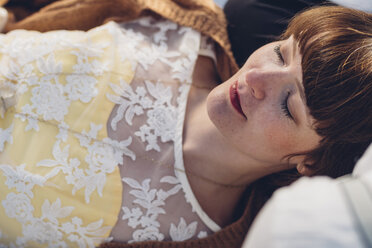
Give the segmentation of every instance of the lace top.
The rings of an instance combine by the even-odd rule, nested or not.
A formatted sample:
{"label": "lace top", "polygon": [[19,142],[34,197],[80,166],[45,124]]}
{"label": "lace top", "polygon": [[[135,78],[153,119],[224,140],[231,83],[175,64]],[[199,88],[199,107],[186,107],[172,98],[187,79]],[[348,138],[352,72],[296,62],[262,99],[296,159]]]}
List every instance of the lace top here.
{"label": "lace top", "polygon": [[185,109],[193,71],[201,41],[201,35],[190,28],[183,27],[166,20],[147,17],[129,23],[119,24],[112,22],[86,32],[76,31],[55,31],[43,34],[30,31],[14,31],[0,38],[0,247],[93,247],[108,239],[126,242],[133,242],[149,240],[170,240],[179,241],[204,237],[210,233],[219,230],[219,226],[204,213],[193,194],[184,171],[182,152],[182,134]]}

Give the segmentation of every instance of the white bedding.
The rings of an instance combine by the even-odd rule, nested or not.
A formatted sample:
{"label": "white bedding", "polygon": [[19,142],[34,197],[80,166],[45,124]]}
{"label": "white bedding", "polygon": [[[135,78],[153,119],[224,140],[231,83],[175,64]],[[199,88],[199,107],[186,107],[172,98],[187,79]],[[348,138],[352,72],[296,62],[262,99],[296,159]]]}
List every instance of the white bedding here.
{"label": "white bedding", "polygon": [[[258,216],[248,234],[245,242],[243,248],[275,247],[296,248],[329,247],[341,248],[344,247],[365,247],[365,240],[361,234],[362,232],[353,212],[340,185],[340,181],[323,176],[311,178],[303,178],[290,186],[277,191],[264,207]],[[357,177],[372,191],[372,144],[358,162],[353,172],[353,176]]]}

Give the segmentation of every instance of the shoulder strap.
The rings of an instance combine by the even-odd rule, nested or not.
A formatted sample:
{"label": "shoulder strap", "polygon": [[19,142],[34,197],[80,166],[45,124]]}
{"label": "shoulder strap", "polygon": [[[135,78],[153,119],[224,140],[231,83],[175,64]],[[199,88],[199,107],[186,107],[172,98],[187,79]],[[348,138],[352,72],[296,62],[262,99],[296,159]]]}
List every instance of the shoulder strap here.
{"label": "shoulder strap", "polygon": [[368,247],[372,247],[372,193],[370,188],[359,178],[355,177],[347,176],[348,177],[343,177],[340,181],[341,188],[345,194],[348,204],[353,215],[360,230],[358,232],[361,236],[367,248]]}

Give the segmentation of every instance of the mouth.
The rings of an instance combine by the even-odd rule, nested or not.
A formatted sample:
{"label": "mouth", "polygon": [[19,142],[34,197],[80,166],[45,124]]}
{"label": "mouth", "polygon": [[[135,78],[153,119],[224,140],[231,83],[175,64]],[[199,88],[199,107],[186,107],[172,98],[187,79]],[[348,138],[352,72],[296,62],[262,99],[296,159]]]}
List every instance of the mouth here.
{"label": "mouth", "polygon": [[231,85],[230,90],[230,99],[231,103],[233,106],[237,111],[240,115],[241,114],[246,120],[247,118],[243,112],[241,107],[239,94],[238,91],[238,82],[236,81]]}

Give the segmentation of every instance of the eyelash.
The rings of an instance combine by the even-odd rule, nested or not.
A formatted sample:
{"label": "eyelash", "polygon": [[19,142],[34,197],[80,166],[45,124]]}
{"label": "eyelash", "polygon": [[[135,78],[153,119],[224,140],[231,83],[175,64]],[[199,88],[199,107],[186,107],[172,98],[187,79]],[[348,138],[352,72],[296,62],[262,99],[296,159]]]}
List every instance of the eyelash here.
{"label": "eyelash", "polygon": [[280,50],[281,46],[282,45],[278,45],[274,47],[274,51],[278,57],[278,58],[280,61],[280,62],[284,63],[284,59],[282,55]]}
{"label": "eyelash", "polygon": [[281,106],[282,110],[285,115],[286,116],[292,119],[293,119],[293,118],[289,110],[288,105],[288,99],[290,95],[290,92],[288,92],[284,100],[281,104]]}
{"label": "eyelash", "polygon": [[[288,92],[284,100],[281,105],[282,110],[286,117],[293,119],[293,118],[289,110],[288,105],[288,99],[290,95],[290,92]],[[278,45],[274,47],[274,51],[276,54],[280,62],[284,64],[284,59],[282,55],[280,50],[281,46],[279,45]]]}

